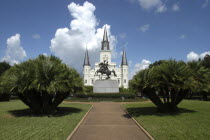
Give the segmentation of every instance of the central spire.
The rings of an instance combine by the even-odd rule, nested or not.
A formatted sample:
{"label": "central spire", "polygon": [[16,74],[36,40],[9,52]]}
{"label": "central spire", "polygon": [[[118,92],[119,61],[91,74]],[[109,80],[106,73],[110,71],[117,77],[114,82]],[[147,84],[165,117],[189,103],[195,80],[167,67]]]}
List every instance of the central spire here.
{"label": "central spire", "polygon": [[108,41],[107,31],[106,28],[106,24],[104,30],[103,42],[106,41]]}
{"label": "central spire", "polygon": [[110,50],[109,47],[108,35],[107,34],[106,25],[105,25],[103,38],[101,50],[106,50],[104,51],[109,50]]}
{"label": "central spire", "polygon": [[90,66],[89,57],[87,48],[86,46],[85,59],[84,57],[84,62],[83,66]]}

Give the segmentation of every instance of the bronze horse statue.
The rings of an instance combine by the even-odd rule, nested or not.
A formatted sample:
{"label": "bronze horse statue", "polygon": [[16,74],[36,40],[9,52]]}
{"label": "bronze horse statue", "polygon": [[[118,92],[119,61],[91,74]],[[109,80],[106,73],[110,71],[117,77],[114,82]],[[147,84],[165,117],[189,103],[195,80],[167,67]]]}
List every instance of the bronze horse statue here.
{"label": "bronze horse statue", "polygon": [[99,69],[97,70],[95,74],[98,75],[98,73],[101,73],[102,75],[105,74],[107,75],[106,79],[109,79],[112,72],[114,75],[115,76],[117,76],[114,70],[110,71],[108,68],[108,61],[107,63],[105,59],[105,61],[100,63],[99,65]]}

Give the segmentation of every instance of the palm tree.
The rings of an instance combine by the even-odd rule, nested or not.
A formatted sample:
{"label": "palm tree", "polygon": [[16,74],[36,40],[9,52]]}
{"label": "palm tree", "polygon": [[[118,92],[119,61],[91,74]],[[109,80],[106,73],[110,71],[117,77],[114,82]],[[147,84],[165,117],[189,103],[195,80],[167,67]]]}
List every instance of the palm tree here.
{"label": "palm tree", "polygon": [[190,61],[192,62],[188,62],[188,65],[191,71],[192,77],[191,83],[190,84],[190,88],[193,94],[194,93],[198,93],[203,95],[203,98],[204,100],[207,99],[207,94],[205,93],[209,92],[210,88],[210,72],[208,68],[206,68],[202,65],[202,61]]}
{"label": "palm tree", "polygon": [[62,63],[60,59],[54,56],[47,57],[41,54],[37,59],[29,60],[18,65],[16,65],[7,72],[3,76],[5,80],[4,85],[8,87],[4,89],[6,90],[17,93],[20,99],[27,105],[32,109],[32,111],[38,114],[42,113],[46,114],[50,114],[54,112],[59,104],[71,93],[75,93],[82,89],[82,80],[78,73],[73,69],[69,67]]}
{"label": "palm tree", "polygon": [[[161,65],[153,66],[152,68],[141,71],[135,75],[133,79],[131,80],[135,81],[133,85],[133,87],[139,90],[140,91],[144,92],[153,103],[158,107],[159,111],[164,112],[172,112],[178,110],[177,105],[181,102],[185,95],[185,93],[188,88],[187,84],[190,80],[191,75],[190,70],[187,65],[183,62],[181,61],[170,60],[160,64]],[[158,93],[163,97],[162,101],[157,94]]]}

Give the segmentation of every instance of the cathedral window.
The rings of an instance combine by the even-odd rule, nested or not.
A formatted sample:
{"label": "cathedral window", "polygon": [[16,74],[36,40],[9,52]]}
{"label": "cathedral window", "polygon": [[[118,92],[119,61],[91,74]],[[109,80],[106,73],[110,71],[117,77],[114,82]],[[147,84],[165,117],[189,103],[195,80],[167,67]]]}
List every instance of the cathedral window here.
{"label": "cathedral window", "polygon": [[126,79],[124,79],[124,83],[126,83]]}
{"label": "cathedral window", "polygon": [[93,85],[94,81],[92,78],[92,83]]}
{"label": "cathedral window", "polygon": [[87,74],[87,69],[85,69],[86,71]]}
{"label": "cathedral window", "polygon": [[87,83],[87,80],[85,80],[85,83]]}

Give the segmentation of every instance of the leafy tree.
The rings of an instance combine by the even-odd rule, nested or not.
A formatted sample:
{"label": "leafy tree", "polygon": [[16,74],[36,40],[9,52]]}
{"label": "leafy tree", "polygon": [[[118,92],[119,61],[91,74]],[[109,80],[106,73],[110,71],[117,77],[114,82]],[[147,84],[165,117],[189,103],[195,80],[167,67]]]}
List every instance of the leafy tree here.
{"label": "leafy tree", "polygon": [[[189,89],[189,83],[191,76],[190,70],[188,66],[183,62],[181,61],[169,60],[161,64],[148,69],[143,70],[139,72],[133,77],[131,86],[137,90],[146,94],[151,101],[157,106],[159,111],[162,112],[173,112],[178,110],[177,106],[183,99],[187,90]],[[162,96],[163,100],[160,99],[159,96]]]}
{"label": "leafy tree", "polygon": [[210,69],[210,55],[207,54],[202,61],[203,66],[209,69]]}
{"label": "leafy tree", "polygon": [[8,63],[4,61],[5,62],[0,62],[0,76],[2,74],[12,66],[8,65],[10,64]]}
{"label": "leafy tree", "polygon": [[18,97],[27,105],[29,106],[34,113],[39,114],[51,114],[56,111],[57,107],[70,93],[74,93],[82,91],[82,84],[83,86],[82,80],[78,73],[73,69],[69,67],[62,63],[60,59],[54,56],[47,57],[41,54],[37,59],[27,61],[20,64],[14,66],[1,77],[4,79],[2,85],[5,92],[11,91],[9,92],[17,93]]}
{"label": "leafy tree", "polygon": [[12,96],[8,93],[3,92],[3,88],[5,88],[1,86],[2,80],[1,75],[7,70],[11,67],[7,62],[0,62],[0,101],[9,101],[10,100],[10,96]]}

